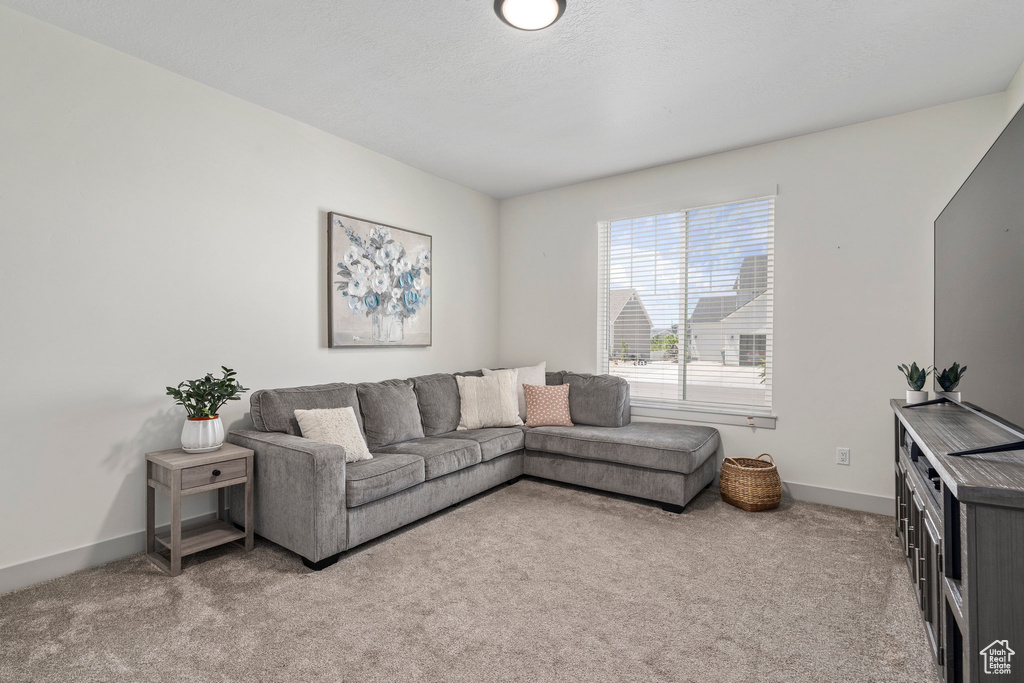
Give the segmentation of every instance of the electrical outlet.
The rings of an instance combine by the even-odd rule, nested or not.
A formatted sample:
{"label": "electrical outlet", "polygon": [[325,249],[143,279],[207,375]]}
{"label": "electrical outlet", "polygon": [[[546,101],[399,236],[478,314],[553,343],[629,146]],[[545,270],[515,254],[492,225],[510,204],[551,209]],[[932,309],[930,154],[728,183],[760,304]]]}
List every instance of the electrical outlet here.
{"label": "electrical outlet", "polygon": [[836,464],[848,466],[850,465],[850,449],[848,448],[838,447],[836,451]]}

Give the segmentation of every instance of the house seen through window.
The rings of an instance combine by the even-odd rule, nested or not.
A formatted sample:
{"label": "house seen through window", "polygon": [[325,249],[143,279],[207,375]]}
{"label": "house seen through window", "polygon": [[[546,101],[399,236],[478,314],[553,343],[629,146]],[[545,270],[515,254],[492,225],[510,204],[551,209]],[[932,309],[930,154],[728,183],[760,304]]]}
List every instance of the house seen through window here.
{"label": "house seen through window", "polygon": [[630,382],[632,403],[743,413],[770,413],[772,387],[774,196],[599,223],[600,254],[598,366],[601,371],[620,376]]}

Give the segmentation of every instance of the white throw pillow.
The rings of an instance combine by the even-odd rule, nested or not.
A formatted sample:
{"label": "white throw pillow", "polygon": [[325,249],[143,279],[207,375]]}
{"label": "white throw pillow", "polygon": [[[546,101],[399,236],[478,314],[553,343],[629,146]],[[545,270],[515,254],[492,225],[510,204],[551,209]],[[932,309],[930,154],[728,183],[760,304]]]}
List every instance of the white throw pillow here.
{"label": "white throw pillow", "polygon": [[[518,378],[516,384],[516,389],[518,400],[518,406],[520,418],[525,422],[527,419],[527,412],[525,395],[523,385],[533,385],[546,386],[546,362],[542,362],[535,366],[515,368],[518,372]],[[486,369],[482,369],[484,376],[490,376],[499,371]]]}
{"label": "white throw pillow", "polygon": [[295,410],[294,415],[299,425],[302,436],[312,440],[340,445],[345,448],[346,462],[351,463],[372,458],[358,424],[352,406],[332,409]]}
{"label": "white throw pillow", "polygon": [[467,430],[491,427],[508,427],[522,425],[523,422],[519,415],[516,388],[518,372],[514,369],[498,371],[488,377],[456,376],[460,397],[460,422],[457,430]]}

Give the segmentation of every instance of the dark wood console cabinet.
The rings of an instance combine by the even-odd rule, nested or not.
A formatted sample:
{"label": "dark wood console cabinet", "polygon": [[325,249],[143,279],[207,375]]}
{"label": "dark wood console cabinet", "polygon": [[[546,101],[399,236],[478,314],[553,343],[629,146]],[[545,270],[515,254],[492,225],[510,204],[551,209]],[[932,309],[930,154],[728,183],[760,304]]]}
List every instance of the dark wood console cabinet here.
{"label": "dark wood console cabinet", "polygon": [[906,408],[903,400],[890,401],[895,415],[895,531],[901,542],[933,652],[942,677],[946,682],[1024,681],[1024,451],[950,457],[950,452],[1007,442],[1009,434],[994,422],[953,403]]}

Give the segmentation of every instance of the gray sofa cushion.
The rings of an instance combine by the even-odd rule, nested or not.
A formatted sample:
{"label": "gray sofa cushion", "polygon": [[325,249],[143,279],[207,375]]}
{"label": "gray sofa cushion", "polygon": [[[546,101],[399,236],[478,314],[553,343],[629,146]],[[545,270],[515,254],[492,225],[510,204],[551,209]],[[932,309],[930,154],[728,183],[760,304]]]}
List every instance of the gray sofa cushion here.
{"label": "gray sofa cushion", "polygon": [[457,430],[460,418],[460,395],[455,377],[450,374],[432,374],[413,378],[412,381],[417,400],[424,436],[433,436]]}
{"label": "gray sofa cushion", "polygon": [[553,385],[559,385],[563,384],[563,379],[564,371],[558,371],[556,372],[546,372],[546,384],[550,386]]}
{"label": "gray sofa cushion", "polygon": [[523,429],[519,427],[503,427],[499,428],[487,428],[474,430],[456,431],[441,435],[446,439],[465,439],[474,441],[480,445],[482,461],[487,461],[497,457],[523,448],[525,440]]}
{"label": "gray sofa cushion", "polygon": [[570,415],[574,424],[607,427],[621,427],[629,423],[629,386],[625,379],[604,375],[595,375],[563,372],[563,383],[570,385],[569,397]]}
{"label": "gray sofa cushion", "polygon": [[388,380],[377,383],[363,383],[356,386],[367,444],[370,450],[424,436],[416,397],[411,380]]}
{"label": "gray sofa cushion", "polygon": [[536,427],[527,431],[525,441],[527,450],[567,455],[579,458],[621,463],[645,468],[690,474],[717,451],[719,444],[719,434],[716,428],[652,423],[633,423],[620,428],[585,426],[563,427]]}
{"label": "gray sofa cushion", "polygon": [[360,428],[364,429],[359,402],[355,385],[340,383],[256,391],[250,396],[251,417],[255,427],[263,432],[282,432],[296,436],[302,435],[294,415],[294,410],[327,409],[346,407],[353,407]]}
{"label": "gray sofa cushion", "polygon": [[474,441],[427,437],[383,447],[374,453],[375,457],[377,452],[388,454],[402,453],[418,456],[424,461],[425,479],[430,480],[479,463],[482,461],[480,445]]}
{"label": "gray sofa cushion", "polygon": [[373,458],[348,464],[346,468],[346,506],[350,508],[383,498],[421,483],[425,480],[424,459],[414,455],[392,454],[375,454]]}

